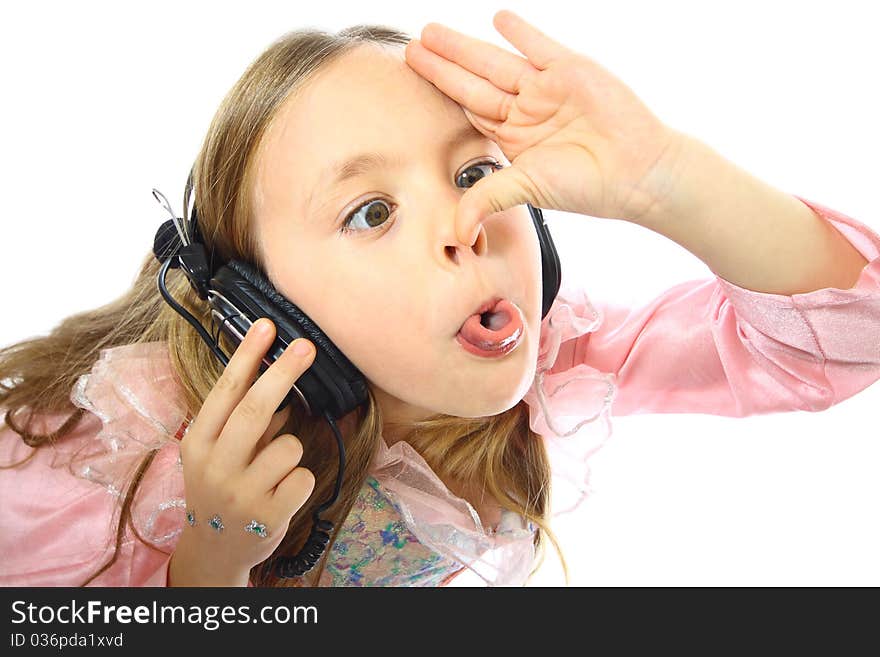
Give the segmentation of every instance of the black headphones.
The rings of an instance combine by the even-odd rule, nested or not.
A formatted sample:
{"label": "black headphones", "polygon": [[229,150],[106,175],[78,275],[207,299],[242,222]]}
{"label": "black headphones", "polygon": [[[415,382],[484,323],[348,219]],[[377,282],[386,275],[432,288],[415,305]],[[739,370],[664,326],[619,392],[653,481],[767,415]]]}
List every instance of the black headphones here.
{"label": "black headphones", "polygon": [[[313,529],[302,550],[294,557],[273,557],[276,576],[283,578],[295,577],[306,573],[317,563],[329,540],[333,524],[318,515],[335,502],[341,486],[345,454],[342,439],[335,422],[368,400],[367,384],[363,375],[316,324],[297,306],[281,294],[263,274],[250,264],[233,259],[225,263],[215,263],[213,248],[209,261],[205,253],[205,245],[198,222],[197,210],[193,202],[188,223],[176,216],[164,196],[154,188],[153,195],[172,216],[156,232],[153,249],[155,257],[163,264],[157,282],[162,297],[194,327],[225,367],[230,359],[219,347],[219,333],[211,337],[200,322],[174,300],[168,292],[164,281],[168,268],[181,268],[200,298],[209,302],[213,322],[237,347],[253,322],[262,317],[269,317],[276,326],[276,337],[260,364],[260,375],[281,355],[286,347],[297,338],[305,337],[315,345],[316,352],[312,365],[295,383],[276,411],[277,413],[296,398],[312,417],[325,417],[335,435],[339,454],[339,467],[333,498],[316,508]],[[527,204],[540,242],[542,266],[542,319],[547,315],[561,285],[561,269],[558,254],[540,209]],[[191,169],[186,188],[187,198],[194,199]]]}

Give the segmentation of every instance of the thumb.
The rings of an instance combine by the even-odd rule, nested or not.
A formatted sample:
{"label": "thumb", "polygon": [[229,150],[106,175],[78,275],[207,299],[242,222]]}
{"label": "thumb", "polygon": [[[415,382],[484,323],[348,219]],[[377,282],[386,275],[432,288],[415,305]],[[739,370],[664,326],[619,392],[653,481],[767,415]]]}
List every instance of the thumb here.
{"label": "thumb", "polygon": [[461,242],[472,245],[476,239],[481,224],[490,215],[524,203],[535,203],[534,195],[530,190],[531,186],[522,171],[513,164],[480,179],[462,195],[458,205],[456,217],[456,233]]}

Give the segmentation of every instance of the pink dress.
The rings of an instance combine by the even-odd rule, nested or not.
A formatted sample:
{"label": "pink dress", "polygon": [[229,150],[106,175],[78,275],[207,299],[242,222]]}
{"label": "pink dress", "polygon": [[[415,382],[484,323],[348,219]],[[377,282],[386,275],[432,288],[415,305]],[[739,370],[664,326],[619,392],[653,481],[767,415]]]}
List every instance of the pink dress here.
{"label": "pink dress", "polygon": [[[789,296],[750,291],[718,277],[679,283],[642,308],[594,307],[582,290],[564,286],[542,323],[536,377],[525,398],[530,411],[530,426],[546,442],[552,469],[556,515],[575,509],[588,493],[588,459],[611,434],[611,416],[635,413],[705,413],[739,417],[755,414],[796,410],[819,411],[848,398],[880,379],[880,236],[856,220],[801,198],[840,232],[869,261],[850,290],[828,288]],[[89,584],[93,586],[167,586],[168,563],[184,521],[185,498],[178,442],[186,425],[164,343],[142,343],[107,349],[70,392],[73,403],[87,411],[72,435],[39,452],[22,466],[0,472],[0,586],[79,585],[112,555],[120,497],[133,469],[149,450],[159,450],[133,504],[133,521],[146,545],[127,528],[117,562]],[[533,527],[516,514],[505,511],[498,526],[485,527],[471,504],[453,494],[408,443],[398,442],[390,447],[381,441],[368,478],[336,541],[320,584],[324,586],[441,586],[467,567],[490,585],[522,585],[533,565]],[[0,465],[21,461],[33,451],[4,424],[0,430]],[[44,418],[43,428],[55,429],[65,417]]]}

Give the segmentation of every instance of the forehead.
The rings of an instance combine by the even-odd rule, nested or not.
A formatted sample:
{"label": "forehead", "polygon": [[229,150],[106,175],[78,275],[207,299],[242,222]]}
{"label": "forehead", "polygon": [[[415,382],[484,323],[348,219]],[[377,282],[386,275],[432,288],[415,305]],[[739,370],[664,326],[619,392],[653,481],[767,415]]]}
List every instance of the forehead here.
{"label": "forehead", "polygon": [[326,65],[295,94],[283,103],[263,138],[257,157],[257,202],[265,209],[273,203],[274,191],[283,189],[288,199],[292,193],[302,203],[311,188],[319,183],[317,172],[346,155],[368,150],[405,154],[436,147],[439,136],[448,134],[457,127],[469,125],[458,104],[416,73],[406,64],[402,47],[384,49],[371,45],[362,45]]}

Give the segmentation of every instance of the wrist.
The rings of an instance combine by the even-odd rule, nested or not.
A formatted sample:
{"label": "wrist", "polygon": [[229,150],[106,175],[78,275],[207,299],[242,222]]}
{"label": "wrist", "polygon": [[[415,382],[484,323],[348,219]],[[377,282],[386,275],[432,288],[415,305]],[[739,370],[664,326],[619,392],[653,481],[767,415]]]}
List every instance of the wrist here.
{"label": "wrist", "polygon": [[717,185],[725,162],[718,153],[699,140],[685,133],[677,132],[677,138],[673,140],[661,159],[645,179],[643,186],[651,201],[642,214],[629,221],[664,234],[669,224],[690,216],[699,216],[703,196]]}
{"label": "wrist", "polygon": [[250,571],[233,568],[224,568],[205,556],[205,551],[199,550],[181,537],[169,562],[168,583],[169,587],[248,587]]}

